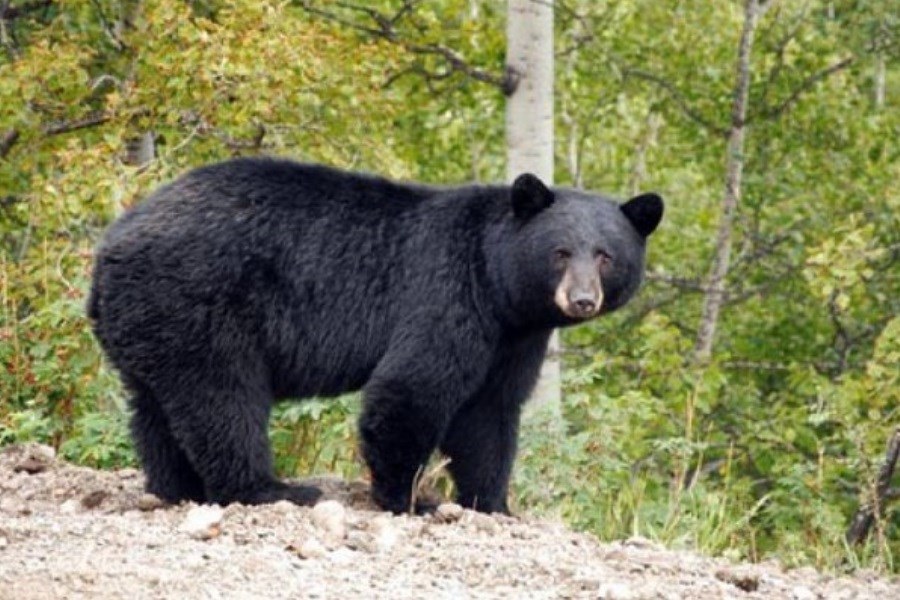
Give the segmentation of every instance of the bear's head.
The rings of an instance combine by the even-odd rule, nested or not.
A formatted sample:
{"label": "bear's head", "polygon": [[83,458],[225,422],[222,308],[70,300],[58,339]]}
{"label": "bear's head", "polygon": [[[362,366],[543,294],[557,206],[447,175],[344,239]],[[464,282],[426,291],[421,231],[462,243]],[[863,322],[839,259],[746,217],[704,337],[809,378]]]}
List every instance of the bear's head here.
{"label": "bear's head", "polygon": [[535,175],[525,174],[517,178],[510,189],[514,243],[512,253],[515,292],[523,302],[515,302],[525,320],[557,326],[574,324],[620,308],[635,294],[643,278],[646,239],[657,227],[663,215],[663,201],[657,194],[643,194],[621,204],[602,197],[577,190],[546,187]]}

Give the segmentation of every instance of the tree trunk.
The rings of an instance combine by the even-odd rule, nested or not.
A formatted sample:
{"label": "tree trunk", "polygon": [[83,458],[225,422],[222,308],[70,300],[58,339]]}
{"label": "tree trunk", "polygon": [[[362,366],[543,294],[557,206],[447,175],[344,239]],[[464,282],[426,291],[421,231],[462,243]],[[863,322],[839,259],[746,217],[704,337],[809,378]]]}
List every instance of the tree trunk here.
{"label": "tree trunk", "polygon": [[[507,143],[507,178],[510,182],[521,173],[531,172],[550,186],[553,182],[553,82],[554,78],[553,15],[552,2],[538,2],[534,0],[509,0],[507,18],[507,70],[516,84],[507,99],[506,125]],[[532,402],[533,407],[560,413],[560,368],[558,335],[554,334]]]}
{"label": "tree trunk", "polygon": [[885,99],[886,77],[886,68],[884,52],[879,50],[875,59],[874,88],[874,102],[875,108],[879,110],[884,107]]}
{"label": "tree trunk", "polygon": [[155,157],[155,134],[149,131],[144,133],[140,137],[129,139],[126,143],[126,162],[134,166],[143,167],[150,163]]}
{"label": "tree trunk", "polygon": [[757,0],[746,0],[744,22],[739,45],[731,120],[728,139],[725,187],[712,267],[708,277],[700,324],[694,350],[694,361],[705,362],[711,357],[716,329],[725,295],[725,280],[729,270],[734,219],[740,198],[744,155],[745,125],[750,78],[750,56],[756,27],[764,6]]}

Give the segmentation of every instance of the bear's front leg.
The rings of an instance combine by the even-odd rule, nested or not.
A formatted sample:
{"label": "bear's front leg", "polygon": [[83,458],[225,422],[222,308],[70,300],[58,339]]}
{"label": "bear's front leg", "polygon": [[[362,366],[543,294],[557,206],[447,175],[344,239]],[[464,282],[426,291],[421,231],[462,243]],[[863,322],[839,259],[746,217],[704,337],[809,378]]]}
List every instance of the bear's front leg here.
{"label": "bear's front leg", "polygon": [[423,337],[409,336],[403,346],[393,348],[384,357],[364,389],[364,407],[360,422],[362,453],[371,471],[373,500],[381,507],[398,514],[412,511],[421,512],[429,508],[413,503],[413,492],[417,476],[425,468],[430,457],[440,443],[454,415],[462,404],[473,395],[484,378],[490,361],[489,352],[479,331],[467,336],[459,321],[452,335],[431,321],[428,327],[421,327],[416,331],[427,332]]}
{"label": "bear's front leg", "polygon": [[416,505],[412,496],[417,477],[423,470],[437,445],[449,419],[441,405],[447,403],[447,398],[426,398],[399,382],[378,382],[366,387],[365,404],[360,423],[362,452],[371,472],[373,500],[382,508],[398,514],[402,513],[427,511],[427,507]]}
{"label": "bear's front leg", "polygon": [[450,459],[449,469],[457,486],[457,501],[464,507],[488,513],[509,513],[507,498],[511,472],[515,459],[521,407],[528,398],[537,381],[546,351],[549,331],[541,331],[505,340],[498,350],[482,388],[454,415],[440,448]]}

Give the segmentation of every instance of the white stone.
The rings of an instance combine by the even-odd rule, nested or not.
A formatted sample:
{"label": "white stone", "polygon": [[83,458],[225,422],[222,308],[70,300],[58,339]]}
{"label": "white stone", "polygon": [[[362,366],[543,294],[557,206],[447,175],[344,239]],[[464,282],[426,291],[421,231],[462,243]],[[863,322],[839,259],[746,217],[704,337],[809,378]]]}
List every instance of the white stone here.
{"label": "white stone", "polygon": [[213,538],[219,535],[220,531],[220,525],[224,515],[222,507],[215,505],[199,505],[189,510],[179,529],[195,539],[206,540]]}
{"label": "white stone", "polygon": [[439,521],[448,523],[457,521],[462,517],[464,510],[460,505],[453,503],[443,503],[438,506],[435,513],[436,516]]}
{"label": "white stone", "polygon": [[637,595],[625,584],[617,582],[608,582],[600,584],[598,591],[598,598],[602,600],[631,600],[637,598]]}
{"label": "white stone", "polygon": [[324,557],[328,553],[326,548],[319,540],[314,537],[310,537],[303,542],[298,550],[298,554],[301,558],[308,559],[312,559]]}
{"label": "white stone", "polygon": [[60,513],[67,515],[71,515],[77,513],[79,508],[79,503],[74,499],[68,499],[59,507]]}
{"label": "white stone", "polygon": [[818,597],[816,593],[804,586],[795,586],[791,591],[791,596],[792,600],[817,600]]}
{"label": "white stone", "polygon": [[311,515],[311,519],[313,523],[326,537],[330,541],[336,541],[343,540],[346,535],[346,511],[344,507],[340,502],[333,500],[329,500],[318,503],[313,509]]}

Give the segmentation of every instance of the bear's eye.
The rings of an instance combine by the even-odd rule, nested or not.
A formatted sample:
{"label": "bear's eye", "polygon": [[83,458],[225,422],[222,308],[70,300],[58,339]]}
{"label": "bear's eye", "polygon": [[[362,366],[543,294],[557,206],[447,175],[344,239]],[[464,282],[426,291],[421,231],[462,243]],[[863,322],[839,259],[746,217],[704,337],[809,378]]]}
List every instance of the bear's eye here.
{"label": "bear's eye", "polygon": [[555,261],[562,263],[567,261],[572,257],[571,252],[565,249],[558,249],[554,251],[554,257]]}
{"label": "bear's eye", "polygon": [[597,249],[594,253],[595,254],[595,258],[600,265],[603,266],[611,264],[613,260],[612,256],[606,251],[601,249]]}

